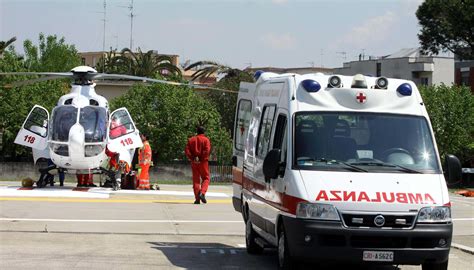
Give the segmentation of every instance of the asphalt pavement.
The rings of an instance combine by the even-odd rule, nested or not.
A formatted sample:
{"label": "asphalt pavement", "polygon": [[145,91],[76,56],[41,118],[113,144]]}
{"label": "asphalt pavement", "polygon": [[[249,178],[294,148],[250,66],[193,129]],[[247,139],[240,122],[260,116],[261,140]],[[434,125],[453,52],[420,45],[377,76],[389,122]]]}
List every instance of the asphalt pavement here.
{"label": "asphalt pavement", "polygon": [[[267,249],[263,255],[256,256],[248,255],[245,250],[244,227],[240,214],[234,211],[231,202],[232,186],[211,186],[207,205],[194,205],[191,185],[170,186],[162,185],[160,191],[140,192],[131,191],[113,192],[101,189],[90,191],[73,191],[85,193],[78,197],[61,197],[72,192],[70,187],[62,188],[56,187],[46,190],[24,190],[18,195],[17,189],[12,187],[13,183],[0,183],[0,269],[111,269],[134,269],[141,268],[164,269],[276,269],[277,255],[275,249]],[[450,255],[449,269],[472,269],[474,264],[474,255],[468,250],[474,248],[474,199],[451,194],[454,229],[453,246]],[[367,269],[360,266],[352,265],[346,266],[336,265],[336,269]],[[368,269],[397,269],[396,266],[373,266]],[[399,269],[421,269],[420,266],[405,266],[398,266]],[[335,269],[331,264],[317,266],[321,269]],[[41,196],[45,191],[49,196]]]}

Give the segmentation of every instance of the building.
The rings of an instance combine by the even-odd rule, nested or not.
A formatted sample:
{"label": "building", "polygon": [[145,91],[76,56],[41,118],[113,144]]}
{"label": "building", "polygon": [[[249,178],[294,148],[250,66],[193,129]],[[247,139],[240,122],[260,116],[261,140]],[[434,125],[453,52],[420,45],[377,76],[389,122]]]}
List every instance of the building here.
{"label": "building", "polygon": [[410,80],[419,85],[431,85],[443,83],[449,85],[454,83],[454,57],[434,56],[422,55],[419,48],[403,49],[390,55],[381,57],[371,57],[367,60],[359,58],[359,61],[354,61],[343,63],[343,67],[334,69],[334,74],[349,75],[361,74],[379,77],[380,76]]}
{"label": "building", "polygon": [[[109,100],[116,97],[120,96],[128,91],[137,81],[110,81],[106,80],[104,81],[97,81],[96,92]],[[96,68],[98,64],[102,57],[106,56],[108,52],[102,51],[98,51],[94,52],[80,52],[79,54],[83,63],[81,64],[95,68]],[[176,66],[180,67],[182,74],[184,80],[190,81],[195,70],[190,70],[186,71],[180,66],[179,61],[179,55],[171,55],[165,54],[171,58],[171,63]],[[194,82],[194,84],[212,85],[217,81],[217,73],[206,78],[202,78]],[[121,52],[117,52],[118,55]],[[158,55],[156,51],[154,52]]]}
{"label": "building", "polygon": [[245,71],[247,71],[251,73],[254,73],[259,70],[266,72],[271,72],[279,74],[290,73],[294,73],[302,75],[305,74],[316,73],[320,72],[326,74],[333,74],[333,70],[332,68],[312,67],[304,67],[288,68],[266,67],[259,67],[255,68],[246,68]]}
{"label": "building", "polygon": [[474,94],[474,60],[462,60],[464,61],[459,61],[455,62],[455,84],[458,85],[465,85],[470,87],[472,93],[473,92]]}

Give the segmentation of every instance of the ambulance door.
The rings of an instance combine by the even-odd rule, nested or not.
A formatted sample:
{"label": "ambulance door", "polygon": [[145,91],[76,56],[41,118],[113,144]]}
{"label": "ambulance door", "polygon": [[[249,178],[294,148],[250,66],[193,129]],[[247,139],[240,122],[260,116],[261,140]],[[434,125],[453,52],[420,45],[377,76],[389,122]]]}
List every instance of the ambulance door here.
{"label": "ambulance door", "polygon": [[129,113],[126,108],[120,108],[111,113],[109,121],[107,136],[108,140],[108,144],[107,146],[110,151],[120,153],[124,152],[124,150],[128,150],[138,148],[143,146],[139,133]]}
{"label": "ambulance door", "polygon": [[283,199],[285,191],[285,185],[284,176],[286,165],[288,145],[288,112],[284,109],[279,109],[275,121],[273,135],[271,139],[271,149],[280,149],[281,152],[280,161],[282,165],[280,173],[276,179],[271,179],[267,181],[267,186],[268,190],[266,199],[272,204],[266,204],[265,215],[266,225],[266,229],[269,233],[276,232],[276,220],[279,214],[280,210],[273,205],[277,205],[283,208]]}
{"label": "ambulance door", "polygon": [[270,149],[271,145],[270,140],[275,118],[276,108],[276,104],[265,104],[262,109],[261,119],[258,128],[258,134],[256,142],[255,155],[252,179],[253,179],[252,192],[251,200],[249,202],[249,206],[251,213],[250,218],[252,222],[263,230],[268,232],[267,227],[267,216],[266,211],[268,202],[267,200],[269,189],[263,173],[263,161]]}
{"label": "ambulance door", "polygon": [[251,83],[242,82],[240,86],[237,104],[233,138],[233,167],[232,171],[233,177],[233,195],[234,209],[241,212],[241,204],[243,180],[243,169],[244,155],[249,132],[250,123],[252,119],[252,113],[254,104],[253,100],[255,89],[255,84]]}
{"label": "ambulance door", "polygon": [[25,146],[30,147],[34,149],[40,150],[44,150],[47,146],[48,142],[48,130],[49,114],[47,110],[41,106],[35,105],[30,112],[28,116],[22,126],[15,139],[14,143]]}

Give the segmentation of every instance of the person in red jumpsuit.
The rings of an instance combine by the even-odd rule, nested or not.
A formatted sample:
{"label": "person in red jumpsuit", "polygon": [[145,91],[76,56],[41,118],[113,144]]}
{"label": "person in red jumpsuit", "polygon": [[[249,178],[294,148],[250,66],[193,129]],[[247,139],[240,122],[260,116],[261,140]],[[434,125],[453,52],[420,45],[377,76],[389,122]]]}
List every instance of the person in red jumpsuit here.
{"label": "person in red jumpsuit", "polygon": [[195,196],[195,200],[194,204],[200,204],[200,202],[207,203],[205,196],[210,182],[209,167],[208,163],[209,157],[211,150],[211,144],[209,139],[205,135],[205,128],[202,126],[197,126],[197,135],[192,137],[189,139],[185,149],[185,153],[187,157],[191,163],[193,178],[193,188]]}
{"label": "person in red jumpsuit", "polygon": [[149,170],[152,160],[152,151],[149,143],[145,134],[141,133],[140,136],[142,140],[143,144],[143,147],[139,149],[139,153],[138,157],[140,169],[139,180],[139,185],[137,189],[148,190],[150,189],[150,183]]}

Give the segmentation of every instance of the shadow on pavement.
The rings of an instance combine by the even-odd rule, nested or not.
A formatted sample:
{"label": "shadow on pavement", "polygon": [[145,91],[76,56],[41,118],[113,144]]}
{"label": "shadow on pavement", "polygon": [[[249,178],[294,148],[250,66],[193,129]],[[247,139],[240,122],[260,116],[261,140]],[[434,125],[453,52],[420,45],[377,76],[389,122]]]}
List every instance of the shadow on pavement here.
{"label": "shadow on pavement", "polygon": [[[276,249],[267,249],[260,255],[251,255],[247,254],[245,247],[235,247],[220,243],[215,243],[209,242],[205,243],[189,242],[148,242],[152,248],[161,251],[168,260],[173,266],[188,269],[277,269],[277,253]],[[331,263],[323,263],[318,265],[314,264],[302,263],[298,269],[319,269],[323,270],[346,269],[356,270],[361,269],[374,269],[395,270],[399,267],[388,265],[383,266],[371,265],[355,265]]]}

